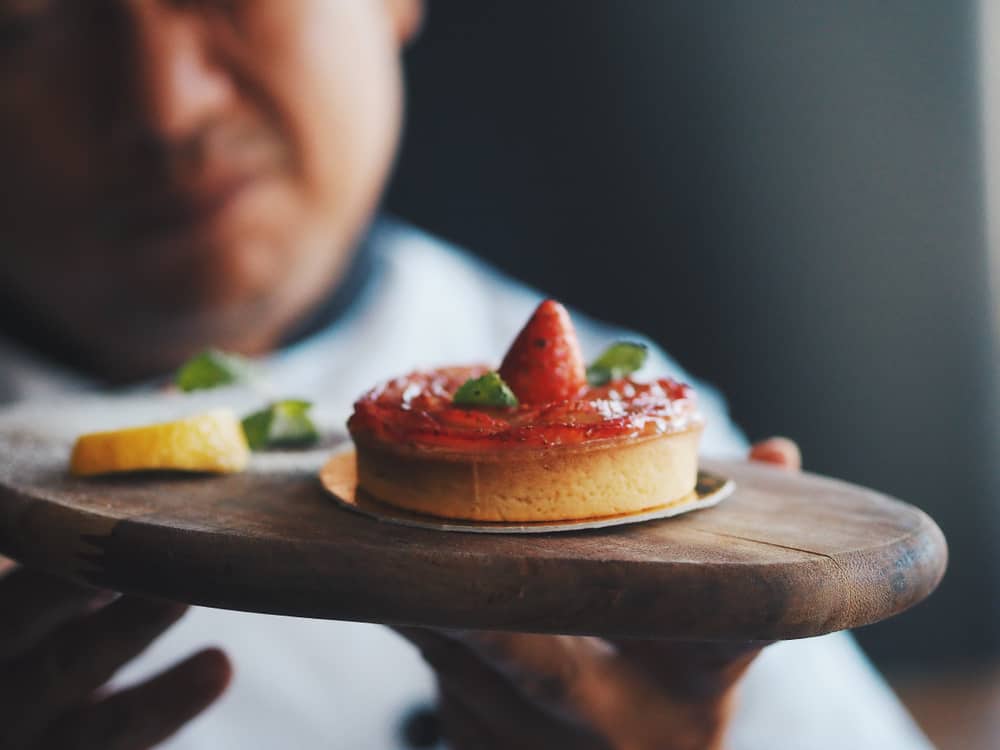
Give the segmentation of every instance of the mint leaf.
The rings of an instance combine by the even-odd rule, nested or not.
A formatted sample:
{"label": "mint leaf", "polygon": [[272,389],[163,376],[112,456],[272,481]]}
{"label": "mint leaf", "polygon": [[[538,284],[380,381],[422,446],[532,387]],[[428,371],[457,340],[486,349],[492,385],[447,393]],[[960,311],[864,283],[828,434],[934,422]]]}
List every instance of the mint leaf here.
{"label": "mint leaf", "polygon": [[518,401],[512,390],[503,380],[497,372],[491,371],[480,377],[467,380],[454,394],[453,403],[458,406],[512,408],[518,406]]}
{"label": "mint leaf", "polygon": [[242,357],[213,349],[208,349],[186,362],[175,374],[175,383],[183,391],[188,392],[203,389],[208,389],[230,384],[252,382],[255,378],[254,367],[250,361]]}
{"label": "mint leaf", "polygon": [[243,429],[249,445],[252,450],[283,447],[302,447],[313,444],[319,440],[319,433],[309,414],[312,404],[307,401],[290,399],[272,403],[264,409],[245,417],[242,421]]}
{"label": "mint leaf", "polygon": [[640,369],[645,362],[648,354],[648,348],[645,344],[624,341],[614,343],[601,354],[587,369],[587,381],[592,386],[604,385],[613,380],[625,377]]}

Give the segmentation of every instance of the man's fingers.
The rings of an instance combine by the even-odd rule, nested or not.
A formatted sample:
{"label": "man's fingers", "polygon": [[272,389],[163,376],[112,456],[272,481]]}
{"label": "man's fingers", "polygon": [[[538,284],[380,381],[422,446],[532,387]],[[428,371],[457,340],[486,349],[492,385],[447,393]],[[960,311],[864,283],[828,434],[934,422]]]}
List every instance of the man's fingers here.
{"label": "man's fingers", "polygon": [[800,470],[802,463],[800,450],[795,442],[783,437],[774,437],[757,443],[752,446],[749,456],[750,460],[773,464],[789,470],[796,471]]}
{"label": "man's fingers", "polygon": [[95,614],[65,625],[28,652],[11,662],[5,669],[5,679],[0,687],[0,725],[14,726],[12,712],[18,716],[17,726],[40,728],[66,710],[84,700],[109,679],[119,667],[133,659],[185,612],[185,605],[124,597]]}
{"label": "man's fingers", "polygon": [[486,707],[488,714],[495,717],[508,716],[520,716],[527,724],[534,708],[520,694],[516,692],[505,678],[462,643],[456,639],[428,629],[416,628],[396,628],[397,632],[412,642],[420,651],[423,657],[436,673],[442,690],[450,691],[461,703],[470,707]]}
{"label": "man's fingers", "polygon": [[483,632],[469,632],[458,635],[463,643],[505,677],[532,703],[577,727],[590,727],[594,736],[604,738],[614,747],[618,739],[626,738],[637,748],[656,747],[670,731],[687,731],[683,713],[642,670],[620,658],[612,645],[598,638]]}
{"label": "man's fingers", "polygon": [[759,642],[734,643],[724,642],[686,642],[634,639],[614,641],[620,653],[642,667],[670,694],[678,698],[691,701],[709,701],[722,696],[736,684],[766,644]]}
{"label": "man's fingers", "polygon": [[534,696],[527,696],[523,685],[516,685],[455,637],[431,630],[418,628],[396,628],[398,632],[417,646],[438,677],[442,704],[442,715],[448,739],[457,750],[468,748],[517,747],[527,750],[538,748],[572,747],[579,750],[602,746],[577,723],[569,724],[554,717],[549,706],[543,711]]}
{"label": "man's fingers", "polygon": [[111,598],[112,593],[78,584],[43,573],[22,567],[0,576],[0,662],[8,660],[39,642],[61,624],[74,617],[88,612]]}
{"label": "man's fingers", "polygon": [[41,748],[79,749],[100,748],[104,750],[144,750],[165,740],[215,701],[227,687],[232,673],[228,658],[219,649],[208,649],[191,657],[140,685],[124,690],[68,716],[47,737]]}
{"label": "man's fingers", "polygon": [[497,750],[507,747],[489,728],[483,720],[479,718],[478,713],[467,706],[465,702],[457,697],[465,688],[450,688],[442,685],[439,691],[438,708],[444,728],[448,746],[454,750]]}
{"label": "man's fingers", "polygon": [[456,635],[463,644],[507,679],[531,702],[559,715],[562,719],[583,723],[579,710],[579,693],[592,668],[592,662],[596,653],[606,651],[609,647],[598,639],[563,636],[551,636],[494,632],[469,632]]}

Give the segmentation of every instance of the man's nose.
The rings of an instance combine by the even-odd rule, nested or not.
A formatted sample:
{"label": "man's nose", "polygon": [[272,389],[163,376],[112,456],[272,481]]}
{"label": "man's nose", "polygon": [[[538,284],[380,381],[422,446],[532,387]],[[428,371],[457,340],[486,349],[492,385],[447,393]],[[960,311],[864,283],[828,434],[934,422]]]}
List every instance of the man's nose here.
{"label": "man's nose", "polygon": [[226,68],[213,53],[209,28],[196,10],[173,7],[173,3],[153,1],[132,3],[132,25],[134,101],[143,124],[157,135],[167,140],[181,139],[195,132],[221,112],[234,97],[233,81]]}

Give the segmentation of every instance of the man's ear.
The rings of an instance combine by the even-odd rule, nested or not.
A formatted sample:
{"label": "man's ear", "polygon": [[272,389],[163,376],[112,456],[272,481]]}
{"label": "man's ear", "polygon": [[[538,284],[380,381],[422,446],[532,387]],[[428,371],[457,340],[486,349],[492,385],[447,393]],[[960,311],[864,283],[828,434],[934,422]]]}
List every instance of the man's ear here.
{"label": "man's ear", "polygon": [[387,4],[395,35],[401,46],[407,45],[414,39],[421,29],[425,13],[425,7],[424,0],[384,0]]}

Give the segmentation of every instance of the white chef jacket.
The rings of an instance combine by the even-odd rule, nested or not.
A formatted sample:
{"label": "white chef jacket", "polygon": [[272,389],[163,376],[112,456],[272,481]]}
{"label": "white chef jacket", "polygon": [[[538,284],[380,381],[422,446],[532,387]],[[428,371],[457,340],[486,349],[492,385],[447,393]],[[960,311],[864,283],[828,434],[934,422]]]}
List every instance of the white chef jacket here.
{"label": "white chef jacket", "polygon": [[[434,702],[433,676],[412,646],[381,626],[196,608],[115,678],[118,685],[137,681],[206,645],[222,646],[235,662],[234,682],[221,700],[165,744],[172,749],[341,748],[352,750],[393,750],[407,747],[401,728],[407,715]],[[275,395],[308,397],[316,402],[316,418],[326,430],[341,432],[355,398],[379,380],[421,367],[468,362],[497,361],[542,295],[513,282],[475,260],[407,226],[382,219],[372,229],[367,242],[371,271],[349,308],[333,322],[266,359],[267,378]],[[748,672],[729,741],[733,750],[921,750],[930,746],[847,633],[783,643],[768,647]],[[231,389],[168,397],[144,388],[114,395],[83,396],[98,386],[11,343],[0,339],[0,400],[8,404],[7,412],[37,425],[42,413],[52,414],[53,398],[92,399],[94,410],[75,423],[70,415],[57,426],[67,434],[173,415],[179,407],[191,412],[225,401],[245,411],[259,395]],[[748,443],[726,414],[725,404],[713,390],[695,381],[656,349],[642,375],[670,374],[695,385],[707,423],[702,445],[704,455],[727,457],[745,456]],[[586,358],[592,357],[623,332],[574,315]]]}

